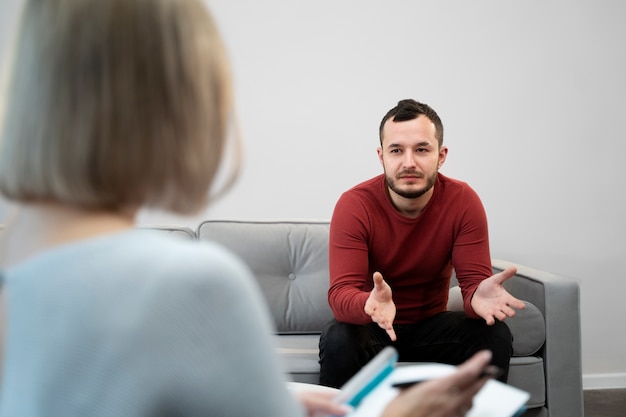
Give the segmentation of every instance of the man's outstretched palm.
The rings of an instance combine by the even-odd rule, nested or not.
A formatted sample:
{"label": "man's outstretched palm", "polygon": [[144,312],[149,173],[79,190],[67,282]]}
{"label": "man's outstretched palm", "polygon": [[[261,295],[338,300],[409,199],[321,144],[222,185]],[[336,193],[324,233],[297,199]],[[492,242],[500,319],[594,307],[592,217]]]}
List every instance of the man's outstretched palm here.
{"label": "man's outstretched palm", "polygon": [[377,323],[382,329],[386,330],[392,341],[396,341],[396,335],[393,326],[396,313],[396,307],[393,301],[391,288],[384,280],[381,273],[377,272],[373,273],[374,287],[365,304],[364,310],[372,319],[372,321]]}
{"label": "man's outstretched palm", "polygon": [[509,294],[502,285],[505,281],[513,277],[517,271],[515,267],[511,267],[486,279],[481,282],[475,292],[472,298],[471,303],[474,312],[484,319],[488,325],[493,325],[496,319],[502,321],[509,317],[515,316],[515,309],[523,309],[526,305],[521,301]]}

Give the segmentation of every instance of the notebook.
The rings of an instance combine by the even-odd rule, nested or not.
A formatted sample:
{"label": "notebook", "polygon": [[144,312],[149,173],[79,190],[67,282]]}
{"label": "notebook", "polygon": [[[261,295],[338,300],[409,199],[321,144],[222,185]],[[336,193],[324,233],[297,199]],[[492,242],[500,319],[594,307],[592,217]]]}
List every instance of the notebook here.
{"label": "notebook", "polygon": [[[400,389],[393,387],[394,384],[417,380],[419,381],[446,376],[454,372],[456,367],[452,365],[433,363],[397,366],[398,355],[396,349],[390,346],[384,349],[341,388],[340,392],[334,400],[351,405],[354,409],[349,417],[378,417],[390,401],[398,395]],[[526,403],[530,397],[529,393],[507,384],[491,379],[484,386],[474,398],[472,409],[467,413],[466,417],[516,417],[524,413]]]}

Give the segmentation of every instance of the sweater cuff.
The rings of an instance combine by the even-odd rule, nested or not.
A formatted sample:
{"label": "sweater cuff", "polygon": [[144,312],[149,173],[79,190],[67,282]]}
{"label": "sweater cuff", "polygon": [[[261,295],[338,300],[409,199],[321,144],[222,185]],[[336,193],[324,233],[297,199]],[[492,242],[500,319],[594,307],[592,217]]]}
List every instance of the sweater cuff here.
{"label": "sweater cuff", "polygon": [[471,305],[471,301],[475,292],[477,288],[475,288],[469,296],[465,297],[464,298],[464,310],[466,314],[469,318],[476,319],[481,319],[481,318],[473,309]]}

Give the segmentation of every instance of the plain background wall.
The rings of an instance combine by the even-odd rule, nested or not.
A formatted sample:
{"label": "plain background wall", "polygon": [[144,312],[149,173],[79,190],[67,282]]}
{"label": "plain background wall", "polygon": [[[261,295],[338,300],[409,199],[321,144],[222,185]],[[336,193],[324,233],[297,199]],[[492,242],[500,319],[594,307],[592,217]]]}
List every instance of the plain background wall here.
{"label": "plain background wall", "polygon": [[[376,154],[378,125],[384,113],[401,99],[411,97],[434,106],[444,121],[449,157],[441,172],[466,181],[481,195],[490,221],[491,256],[571,277],[581,285],[583,375],[584,388],[626,387],[626,334],[623,327],[626,284],[622,264],[625,254],[626,168],[622,161],[626,152],[626,3],[620,0],[578,1],[423,1],[325,0],[311,1],[275,0],[207,0],[223,33],[232,60],[237,102],[237,117],[245,145],[245,164],[238,182],[228,195],[196,217],[180,217],[152,211],[142,212],[140,223],[172,223],[194,227],[204,218],[273,219],[329,219],[336,200],[344,190],[381,172]],[[3,65],[21,0],[2,0],[0,11],[0,51]],[[2,212],[6,220],[8,209],[5,203]]]}

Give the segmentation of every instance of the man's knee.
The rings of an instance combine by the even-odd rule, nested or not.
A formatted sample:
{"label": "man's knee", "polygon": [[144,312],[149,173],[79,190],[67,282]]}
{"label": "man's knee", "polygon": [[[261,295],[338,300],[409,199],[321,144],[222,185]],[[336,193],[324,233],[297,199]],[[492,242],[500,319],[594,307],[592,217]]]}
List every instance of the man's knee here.
{"label": "man's knee", "polygon": [[366,331],[362,326],[348,324],[332,320],[323,329],[319,342],[320,384],[338,388],[342,385],[366,363],[367,359],[364,354],[363,338]]}
{"label": "man's knee", "polygon": [[471,332],[487,343],[490,344],[494,343],[500,345],[511,345],[512,341],[512,335],[509,328],[505,322],[496,320],[496,322],[492,325],[487,325],[483,320],[470,320],[473,324]]}
{"label": "man's knee", "polygon": [[495,325],[489,326],[489,331],[488,344],[486,347],[492,351],[492,364],[493,364],[501,368],[504,372],[498,379],[503,382],[506,382],[508,378],[510,359],[512,355],[512,334],[508,326],[505,322],[500,321],[496,321]]}
{"label": "man's knee", "polygon": [[333,319],[326,324],[321,333],[319,344],[320,351],[344,351],[348,350],[352,347],[358,347],[361,343],[363,338],[361,326],[358,326],[337,321]]}
{"label": "man's knee", "polygon": [[512,351],[512,345],[513,337],[511,332],[508,326],[505,322],[501,321],[496,321],[493,326],[489,326],[491,329],[491,338],[496,345],[500,346],[505,349]]}

